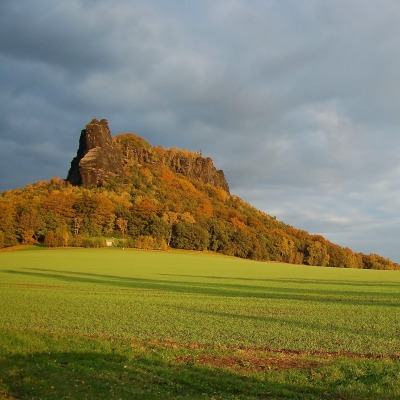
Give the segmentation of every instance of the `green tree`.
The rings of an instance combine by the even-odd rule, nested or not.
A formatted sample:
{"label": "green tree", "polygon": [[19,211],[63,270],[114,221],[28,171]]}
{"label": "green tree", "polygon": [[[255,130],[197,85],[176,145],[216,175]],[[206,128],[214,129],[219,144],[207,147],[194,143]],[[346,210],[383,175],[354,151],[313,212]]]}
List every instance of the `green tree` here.
{"label": "green tree", "polygon": [[233,255],[237,257],[244,258],[250,258],[253,253],[254,247],[253,247],[255,240],[254,236],[248,231],[240,228],[236,228],[231,239],[232,241],[232,247]]}
{"label": "green tree", "polygon": [[203,250],[207,249],[209,242],[209,233],[205,229],[201,227],[196,224],[192,224],[188,222],[184,221],[179,221],[173,228],[173,233],[171,241],[171,246],[175,248],[185,249],[192,250]]}
{"label": "green tree", "polygon": [[231,245],[231,241],[230,237],[233,232],[231,226],[225,223],[221,219],[213,218],[209,223],[209,232],[210,236],[209,245],[209,249],[213,251],[224,253],[227,254]]}

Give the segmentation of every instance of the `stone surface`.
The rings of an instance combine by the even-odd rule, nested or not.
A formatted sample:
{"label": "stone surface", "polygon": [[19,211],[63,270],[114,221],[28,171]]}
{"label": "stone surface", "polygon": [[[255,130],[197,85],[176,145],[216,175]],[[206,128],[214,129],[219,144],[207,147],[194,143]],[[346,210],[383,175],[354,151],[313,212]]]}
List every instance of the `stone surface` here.
{"label": "stone surface", "polygon": [[122,168],[121,155],[119,150],[113,143],[107,121],[103,118],[100,122],[96,119],[93,119],[81,133],[77,155],[71,162],[71,167],[68,173],[67,180],[71,183],[75,185],[93,186],[94,185],[101,186],[108,177],[118,174]]}
{"label": "stone surface", "polygon": [[229,192],[229,187],[222,170],[216,169],[211,158],[203,158],[200,153],[176,149],[164,149],[152,146],[140,137],[133,134],[121,134],[112,139],[107,121],[94,119],[86,127],[81,133],[77,155],[71,162],[71,166],[66,180],[75,185],[91,186],[95,185],[100,186],[111,177],[122,174],[124,170],[133,166],[154,165],[162,165],[168,168],[173,172],[182,174],[190,179],[195,179],[222,189]]}
{"label": "stone surface", "polygon": [[121,151],[124,165],[157,165],[157,164],[166,166],[173,172],[179,173],[191,179],[195,179],[222,189],[229,193],[229,187],[223,171],[216,169],[211,158],[202,157],[198,152],[191,152],[187,150],[171,149],[163,149],[159,147],[154,147],[141,138],[133,134],[123,134],[115,137],[114,139]]}
{"label": "stone surface", "polygon": [[200,156],[195,153],[184,155],[178,153],[168,160],[171,168],[171,169],[184,175],[192,179],[197,179],[204,183],[213,185],[213,186],[221,188],[228,192],[229,192],[229,187],[223,172],[224,171],[216,169],[211,158],[205,158]]}

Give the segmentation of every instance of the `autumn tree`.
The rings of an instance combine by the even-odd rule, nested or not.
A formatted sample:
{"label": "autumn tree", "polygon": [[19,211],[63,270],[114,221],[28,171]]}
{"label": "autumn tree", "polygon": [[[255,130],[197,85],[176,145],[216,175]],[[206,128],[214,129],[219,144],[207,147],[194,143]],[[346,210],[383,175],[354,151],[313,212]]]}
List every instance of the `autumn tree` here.
{"label": "autumn tree", "polygon": [[3,246],[11,246],[17,244],[18,241],[16,233],[17,232],[16,225],[16,214],[17,216],[15,204],[11,201],[7,199],[7,200],[0,201],[0,231],[2,234],[3,242]]}
{"label": "autumn tree", "polygon": [[[128,161],[121,174],[110,179],[101,187],[75,187],[60,179],[53,179],[49,182],[38,182],[21,189],[0,193],[0,246],[10,246],[17,243],[43,242],[52,246],[63,246],[70,245],[91,247],[104,246],[104,240],[98,236],[109,235],[119,232],[127,246],[136,246],[148,248],[178,248],[215,251],[230,255],[259,260],[269,260],[339,267],[386,269],[400,268],[398,264],[377,255],[362,255],[334,244],[323,238],[289,226],[273,217],[258,210],[239,198],[200,180],[187,178],[177,170],[186,168],[191,153],[172,150],[155,149],[140,138],[126,135],[121,138],[119,145],[127,157],[132,153],[137,154],[141,161]],[[174,156],[176,171],[171,169],[170,158]]]}
{"label": "autumn tree", "polygon": [[173,231],[173,227],[178,221],[179,214],[177,212],[169,211],[168,209],[163,213],[162,218],[162,219],[168,226],[168,233],[166,237],[166,241],[168,248],[170,245]]}
{"label": "autumn tree", "polygon": [[128,230],[128,220],[123,218],[117,218],[116,220],[116,224],[121,232],[122,236],[122,238],[125,238],[125,236]]}
{"label": "autumn tree", "polygon": [[327,248],[325,239],[320,236],[313,236],[311,240],[308,245],[306,255],[306,261],[308,265],[324,266],[328,266],[330,258]]}
{"label": "autumn tree", "polygon": [[84,219],[82,217],[76,216],[73,221],[74,221],[74,235],[77,236],[79,235],[80,228],[81,228],[84,221]]}
{"label": "autumn tree", "polygon": [[55,234],[54,231],[50,230],[46,233],[44,240],[44,244],[50,247],[54,247],[58,246],[58,242]]}
{"label": "autumn tree", "polygon": [[19,215],[18,220],[18,226],[22,241],[23,244],[31,244],[35,242],[34,236],[40,222],[39,216],[37,212],[33,207],[28,206],[23,209]]}

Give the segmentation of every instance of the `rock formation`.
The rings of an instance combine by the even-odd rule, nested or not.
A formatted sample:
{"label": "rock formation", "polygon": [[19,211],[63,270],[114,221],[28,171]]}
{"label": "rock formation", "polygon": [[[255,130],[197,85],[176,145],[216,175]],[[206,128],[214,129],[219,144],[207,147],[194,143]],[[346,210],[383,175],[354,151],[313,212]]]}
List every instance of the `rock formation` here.
{"label": "rock formation", "polygon": [[229,187],[222,170],[216,169],[211,158],[204,158],[198,152],[194,153],[186,150],[170,149],[165,150],[160,147],[153,147],[143,139],[133,134],[121,134],[112,139],[106,119],[99,121],[94,118],[81,133],[77,155],[71,162],[71,167],[68,173],[67,181],[75,185],[91,186],[96,185],[100,186],[110,177],[122,174],[124,170],[134,166],[153,165],[162,165],[168,168],[173,172],[182,174],[188,178],[198,180],[204,183],[209,184],[229,192]]}
{"label": "rock formation", "polygon": [[204,158],[197,152],[191,152],[187,150],[171,149],[163,149],[159,147],[154,147],[138,136],[131,134],[123,134],[115,137],[114,141],[120,149],[123,157],[123,162],[125,166],[134,165],[163,165],[169,168],[173,172],[179,173],[190,179],[195,179],[222,189],[229,193],[229,187],[223,171],[216,169],[211,158]]}
{"label": "rock formation", "polygon": [[71,166],[66,180],[75,185],[80,185],[89,186],[96,185],[101,186],[103,182],[107,180],[107,178],[120,172],[122,167],[120,152],[113,143],[108,125],[107,120],[103,119],[99,122],[97,119],[93,119],[81,133],[77,155],[71,162]]}
{"label": "rock formation", "polygon": [[169,158],[169,164],[171,169],[182,174],[191,179],[197,179],[203,182],[223,189],[229,193],[229,187],[222,170],[216,170],[213,164],[213,160],[210,158],[204,158],[195,153],[183,154],[176,153],[175,155]]}

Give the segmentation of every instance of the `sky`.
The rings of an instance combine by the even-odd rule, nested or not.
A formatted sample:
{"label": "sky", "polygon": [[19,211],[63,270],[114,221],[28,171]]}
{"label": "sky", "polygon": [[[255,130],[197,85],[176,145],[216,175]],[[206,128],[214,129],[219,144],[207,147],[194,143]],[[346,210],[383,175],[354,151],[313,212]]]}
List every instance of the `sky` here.
{"label": "sky", "polygon": [[263,211],[297,228],[322,235],[333,242],[366,254],[377,253],[400,263],[400,38],[400,2],[395,0],[95,0],[0,0],[0,192],[54,177],[65,178],[78,146],[80,132],[92,118],[107,118],[112,134],[134,132],[154,145],[202,151],[203,155],[213,158],[216,168],[224,170],[231,192]]}

